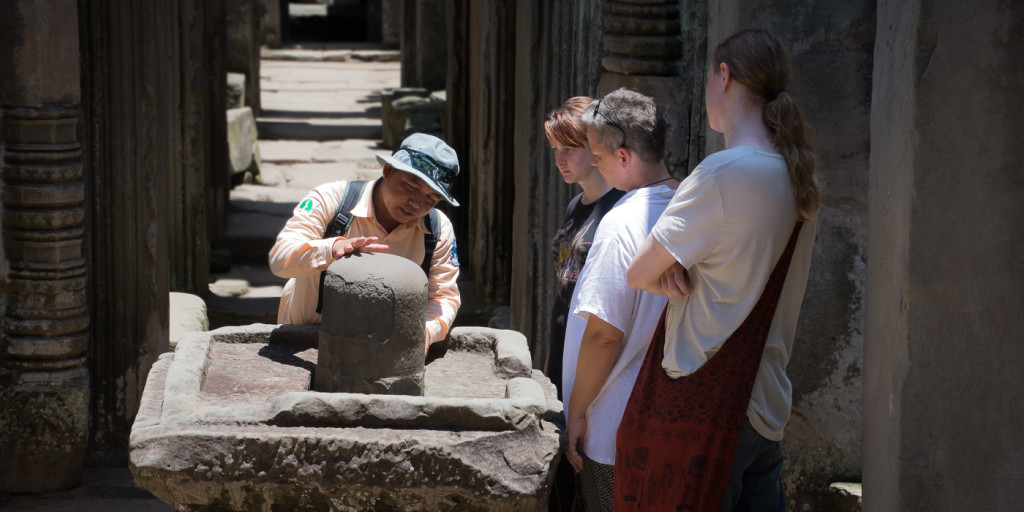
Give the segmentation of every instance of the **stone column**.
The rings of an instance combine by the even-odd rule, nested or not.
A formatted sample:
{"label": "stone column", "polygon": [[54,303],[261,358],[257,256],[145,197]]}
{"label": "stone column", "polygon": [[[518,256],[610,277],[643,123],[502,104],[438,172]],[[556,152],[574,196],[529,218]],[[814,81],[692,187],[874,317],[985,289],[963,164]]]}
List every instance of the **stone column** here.
{"label": "stone column", "polygon": [[424,383],[425,312],[427,299],[427,278],[419,266],[406,258],[383,253],[340,258],[329,266],[324,279],[322,305],[323,319],[319,334],[318,356],[314,386],[315,391],[382,394],[423,395]]}
{"label": "stone column", "polygon": [[89,342],[86,284],[88,276],[83,250],[85,185],[82,179],[82,149],[79,137],[80,101],[77,8],[75,0],[18,1],[6,3],[0,22],[0,136],[0,187],[2,191],[0,254],[0,460],[0,493],[37,493],[63,490],[76,485],[81,476],[88,442],[90,385],[86,359]]}
{"label": "stone column", "polygon": [[449,91],[445,127],[447,137],[458,154],[463,170],[454,188],[462,206],[451,210],[459,239],[462,271],[470,279],[483,315],[483,324],[496,304],[508,304],[511,244],[513,181],[512,177],[513,147],[513,131],[509,121],[513,114],[512,92],[515,85],[513,74],[515,23],[514,10],[508,2],[451,0],[446,5],[453,37],[449,44]]}
{"label": "stone column", "polygon": [[935,0],[899,1],[883,0],[878,3],[870,129],[871,139],[864,366],[864,507],[865,511],[958,510],[1012,511],[1024,509],[1024,409],[1020,404],[1024,347],[1023,239],[1024,153],[1020,141],[1024,136],[1023,101],[1024,71],[1019,64],[1024,42],[1019,36],[1024,4],[988,1],[965,4]]}
{"label": "stone column", "polygon": [[400,48],[401,14],[401,9],[402,0],[381,0],[381,43],[384,48],[395,49]]}
{"label": "stone column", "polygon": [[[694,84],[703,85],[703,36],[706,17],[703,5],[686,4],[685,12],[675,0],[629,0],[604,3],[602,72],[598,95],[604,95],[623,86],[653,97],[666,121],[667,137],[665,160],[670,172],[677,177],[685,177],[698,161],[701,153],[695,155],[695,161],[690,160],[690,149],[700,147],[692,142],[701,140],[704,129],[703,116],[693,115],[695,124],[691,127],[691,111],[703,112],[703,87]],[[686,20],[686,38],[684,36],[682,19]]]}
{"label": "stone column", "polygon": [[225,21],[227,29],[227,42],[225,49],[227,71],[246,74],[246,105],[252,109],[254,116],[259,116],[261,111],[259,66],[260,60],[260,21],[263,4],[260,0],[226,0],[226,10]]}
{"label": "stone column", "polygon": [[447,60],[448,50],[447,45],[446,0],[404,0],[402,6],[402,25],[401,34],[402,66],[401,87],[421,87],[432,91],[446,88]]}
{"label": "stone column", "polygon": [[[514,105],[505,122],[513,122],[514,202],[512,214],[508,217],[512,225],[510,273],[510,297],[512,328],[524,333],[529,341],[536,368],[547,368],[550,337],[550,319],[557,283],[554,272],[551,239],[562,222],[566,204],[580,189],[565,184],[554,165],[550,147],[543,130],[543,120],[548,112],[557,107],[570,97],[579,95],[596,96],[600,67],[600,26],[602,2],[590,0],[555,2],[534,0],[516,3],[515,71],[511,92]],[[507,223],[496,227],[507,230]],[[558,353],[551,360],[561,361]]]}
{"label": "stone column", "polygon": [[221,114],[224,110],[226,80],[223,63],[223,27],[219,14],[222,10],[216,1],[180,0],[181,23],[179,36],[182,44],[179,65],[182,84],[180,111],[182,127],[181,144],[175,149],[181,152],[182,163],[179,172],[169,173],[169,248],[175,255],[170,261],[170,290],[204,296],[208,293],[211,241],[225,221],[223,208],[227,198],[225,116]]}
{"label": "stone column", "polygon": [[195,258],[189,248],[171,244],[170,232],[179,230],[186,220],[171,218],[174,211],[194,222],[196,197],[184,202],[181,196],[193,193],[171,185],[194,187],[203,158],[195,162],[192,145],[198,142],[212,149],[212,143],[202,138],[203,126],[191,113],[187,120],[181,109],[206,109],[203,98],[182,92],[200,79],[182,56],[201,60],[204,29],[197,28],[197,17],[219,3],[184,3],[180,1],[141,3],[128,0],[88,1],[79,3],[82,26],[84,136],[88,146],[86,165],[90,227],[90,300],[92,312],[90,357],[93,385],[91,460],[98,464],[123,464],[127,457],[129,432],[149,368],[159,355],[168,350],[168,310],[171,260]]}
{"label": "stone column", "polygon": [[401,70],[400,83],[402,87],[418,87],[418,53],[417,24],[419,0],[399,0],[401,3],[399,13],[401,21],[399,36],[401,55]]}
{"label": "stone column", "polygon": [[282,45],[282,22],[287,23],[287,17],[282,21],[281,0],[260,0],[262,5],[262,15],[260,18],[260,42],[265,45],[271,48],[280,48]]}
{"label": "stone column", "polygon": [[[226,0],[190,0],[186,4],[192,17],[202,17],[202,32],[190,30],[188,60],[195,65],[202,61],[202,73],[193,74],[193,81],[205,74],[202,98],[206,107],[199,112],[191,111],[193,115],[202,114],[205,119],[203,131],[206,138],[206,180],[207,234],[211,244],[226,239],[227,215],[231,185],[230,177],[225,170],[229,168],[229,155],[226,116],[220,114],[227,110],[227,76],[226,57],[227,32],[225,20]],[[280,0],[287,14],[287,0]],[[287,27],[287,15],[282,22],[282,27]]]}

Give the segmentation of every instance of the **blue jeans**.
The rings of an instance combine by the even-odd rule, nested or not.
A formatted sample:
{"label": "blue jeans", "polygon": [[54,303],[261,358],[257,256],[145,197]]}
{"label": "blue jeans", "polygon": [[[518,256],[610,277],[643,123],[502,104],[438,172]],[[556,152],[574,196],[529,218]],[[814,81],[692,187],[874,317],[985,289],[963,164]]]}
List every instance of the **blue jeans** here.
{"label": "blue jeans", "polygon": [[732,469],[720,510],[722,512],[732,512],[736,511],[751,512],[785,511],[785,498],[780,475],[783,461],[780,442],[766,439],[758,433],[746,418],[741,432]]}

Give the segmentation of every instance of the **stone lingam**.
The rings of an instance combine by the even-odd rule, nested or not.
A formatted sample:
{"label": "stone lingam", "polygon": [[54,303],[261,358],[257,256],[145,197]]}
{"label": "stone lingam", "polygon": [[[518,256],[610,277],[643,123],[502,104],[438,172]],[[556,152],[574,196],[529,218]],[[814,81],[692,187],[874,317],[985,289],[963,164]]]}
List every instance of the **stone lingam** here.
{"label": "stone lingam", "polygon": [[377,254],[340,259],[329,268],[324,283],[323,326],[257,325],[226,328],[183,336],[174,352],[162,355],[150,373],[130,438],[130,467],[136,483],[180,511],[250,510],[499,511],[543,510],[564,440],[561,405],[551,382],[540,372],[532,369],[526,338],[518,332],[477,327],[455,327],[445,341],[433,344],[424,365],[424,309],[427,281],[417,265],[395,255]]}

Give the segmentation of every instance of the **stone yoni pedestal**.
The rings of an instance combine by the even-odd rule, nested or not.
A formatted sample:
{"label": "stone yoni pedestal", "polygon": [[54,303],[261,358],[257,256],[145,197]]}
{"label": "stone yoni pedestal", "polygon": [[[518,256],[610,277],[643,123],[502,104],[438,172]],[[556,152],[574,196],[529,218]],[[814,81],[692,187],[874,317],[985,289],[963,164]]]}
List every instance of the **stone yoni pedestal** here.
{"label": "stone yoni pedestal", "polygon": [[565,438],[562,408],[553,385],[540,371],[532,369],[527,339],[519,332],[478,327],[454,327],[447,339],[431,346],[429,365],[424,362],[426,279],[417,264],[388,254],[344,258],[333,264],[324,279],[323,325],[256,325],[185,334],[172,353],[164,354],[151,369],[130,438],[130,467],[137,484],[181,512],[208,512],[274,510],[355,512],[364,510],[404,512],[463,511],[517,512],[543,510]]}
{"label": "stone yoni pedestal", "polygon": [[370,253],[338,259],[326,271],[323,288],[322,323],[319,333],[318,355],[314,385],[315,391],[384,394],[423,395],[425,329],[424,322],[427,297],[427,279],[420,267],[406,258],[383,253]]}
{"label": "stone yoni pedestal", "polygon": [[317,355],[317,326],[256,325],[184,334],[173,353],[164,354],[152,368],[131,434],[131,469],[136,483],[181,512],[209,512],[277,510],[354,512],[367,510],[397,512],[471,511],[514,512],[543,510],[564,441],[562,409],[550,380],[532,366],[526,338],[516,331],[456,326],[448,338],[432,347],[430,363],[426,365],[424,396],[316,392],[309,389]]}

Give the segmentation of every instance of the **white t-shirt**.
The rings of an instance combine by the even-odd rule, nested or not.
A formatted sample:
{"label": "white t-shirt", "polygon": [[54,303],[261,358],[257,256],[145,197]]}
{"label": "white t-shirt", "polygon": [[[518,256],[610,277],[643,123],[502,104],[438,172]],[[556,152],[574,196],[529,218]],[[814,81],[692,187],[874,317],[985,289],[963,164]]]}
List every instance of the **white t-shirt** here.
{"label": "white t-shirt", "polygon": [[[664,213],[652,231],[653,236],[689,271],[692,292],[688,298],[670,300],[666,320],[666,345],[663,366],[670,377],[679,378],[692,373],[713,355],[752,311],[788,241],[799,215],[783,156],[740,146],[710,155],[682,182]],[[791,384],[786,374],[812,254],[814,221],[803,224],[768,337],[747,413],[752,425],[763,436],[772,440],[780,440],[791,411]]]}
{"label": "white t-shirt", "polygon": [[[569,309],[573,314],[568,318],[563,359],[563,396],[569,401],[575,379],[581,341],[589,315],[595,315],[624,333],[619,355],[607,380],[588,410],[588,427],[583,450],[588,457],[597,462],[608,465],[614,464],[616,432],[635,380],[661,314],[667,302],[667,297],[630,289],[625,272],[656,221],[671,199],[674,190],[663,185],[630,191],[605,215],[598,227],[587,260],[579,277]],[[566,415],[571,404],[567,404]]]}

